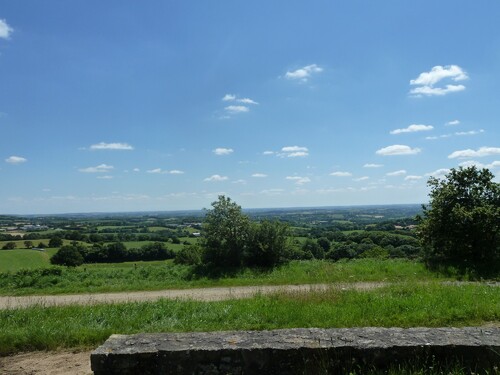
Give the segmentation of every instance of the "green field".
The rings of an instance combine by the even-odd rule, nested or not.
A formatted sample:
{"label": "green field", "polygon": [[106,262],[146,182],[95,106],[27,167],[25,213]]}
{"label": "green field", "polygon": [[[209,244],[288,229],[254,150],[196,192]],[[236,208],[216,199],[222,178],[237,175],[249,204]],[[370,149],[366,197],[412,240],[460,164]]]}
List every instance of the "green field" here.
{"label": "green field", "polygon": [[41,268],[49,266],[49,255],[46,251],[28,250],[24,249],[22,250],[0,250],[0,272],[6,272],[10,271],[14,272],[23,269],[28,269]]}

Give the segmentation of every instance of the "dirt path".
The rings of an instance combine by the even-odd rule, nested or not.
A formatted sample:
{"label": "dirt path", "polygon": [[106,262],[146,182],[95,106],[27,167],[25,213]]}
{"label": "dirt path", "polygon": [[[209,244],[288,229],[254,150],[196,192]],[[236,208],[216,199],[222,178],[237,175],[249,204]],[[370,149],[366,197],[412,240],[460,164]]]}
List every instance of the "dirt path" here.
{"label": "dirt path", "polygon": [[359,282],[357,283],[320,284],[286,285],[277,286],[273,285],[228,287],[185,289],[177,289],[167,290],[112,293],[62,295],[25,296],[19,297],[0,297],[0,309],[10,309],[27,307],[37,305],[46,307],[51,306],[58,306],[74,304],[84,305],[95,304],[130,302],[153,301],[163,298],[172,299],[188,299],[202,301],[214,301],[232,299],[248,298],[258,294],[267,294],[279,292],[297,292],[318,291],[325,290],[329,288],[365,290],[377,288],[387,285],[387,283],[381,282]]}
{"label": "dirt path", "polygon": [[55,352],[37,352],[23,353],[5,357],[0,357],[0,374],[19,375],[88,375],[93,374],[90,365],[90,357],[91,351],[59,351]]}

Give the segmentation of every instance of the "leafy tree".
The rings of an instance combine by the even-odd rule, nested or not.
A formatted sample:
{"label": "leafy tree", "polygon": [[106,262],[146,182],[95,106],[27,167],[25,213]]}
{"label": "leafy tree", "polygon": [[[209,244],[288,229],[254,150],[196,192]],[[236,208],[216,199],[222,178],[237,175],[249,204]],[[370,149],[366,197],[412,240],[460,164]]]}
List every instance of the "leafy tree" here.
{"label": "leafy tree", "polygon": [[202,257],[203,251],[201,247],[197,244],[190,244],[184,247],[179,251],[177,253],[174,259],[174,263],[177,264],[195,265],[196,266],[201,265],[202,261]]}
{"label": "leafy tree", "polygon": [[419,217],[419,235],[424,248],[425,257],[429,265],[453,265],[463,271],[467,269],[483,272],[489,268],[488,272],[495,271],[492,267],[498,267],[500,255],[500,184],[493,182],[494,175],[487,169],[480,170],[473,166],[465,168],[453,169],[446,175],[444,179],[430,178],[428,184],[431,189],[429,206],[423,206],[423,217]]}
{"label": "leafy tree", "polygon": [[217,201],[212,203],[212,209],[207,210],[203,226],[203,231],[204,237],[200,240],[201,245],[204,250],[204,258],[205,262],[217,267],[237,267],[242,265],[244,248],[247,242],[249,235],[250,222],[248,217],[242,213],[241,207],[234,202],[228,197],[220,195]]}
{"label": "leafy tree", "polygon": [[49,240],[49,244],[48,244],[50,248],[54,248],[61,247],[63,244],[63,240],[59,237],[58,236],[54,236]]}
{"label": "leafy tree", "polygon": [[12,250],[16,248],[17,246],[15,242],[8,242],[1,248],[4,250]]}
{"label": "leafy tree", "polygon": [[52,264],[59,265],[64,265],[70,267],[75,267],[83,264],[84,259],[78,247],[70,245],[66,245],[61,247],[52,257],[50,260]]}
{"label": "leafy tree", "polygon": [[325,237],[321,237],[317,239],[317,242],[320,247],[321,246],[325,253],[327,253],[330,249],[331,244],[329,239]]}
{"label": "leafy tree", "polygon": [[34,246],[32,241],[28,240],[26,240],[25,242],[24,240],[24,245],[26,249],[30,249],[34,247],[32,246]]}
{"label": "leafy tree", "polygon": [[325,257],[325,252],[323,248],[315,241],[311,239],[307,239],[303,244],[302,246],[302,250],[306,259],[314,258],[317,259],[324,259]]}
{"label": "leafy tree", "polygon": [[251,227],[248,242],[245,248],[245,264],[250,266],[269,267],[273,267],[288,260],[290,254],[289,233],[289,228],[287,224],[276,221],[270,221],[266,220],[259,224],[253,224]]}

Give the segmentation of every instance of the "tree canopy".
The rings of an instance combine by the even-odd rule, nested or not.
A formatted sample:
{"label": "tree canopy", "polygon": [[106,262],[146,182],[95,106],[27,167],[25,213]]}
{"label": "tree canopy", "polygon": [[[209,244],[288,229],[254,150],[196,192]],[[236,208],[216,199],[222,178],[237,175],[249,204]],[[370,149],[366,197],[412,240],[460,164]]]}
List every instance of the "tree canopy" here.
{"label": "tree canopy", "polygon": [[500,255],[500,184],[493,181],[494,175],[488,170],[472,166],[467,168],[451,169],[444,179],[430,178],[427,185],[431,187],[429,205],[423,207],[423,217],[419,217],[419,235],[424,248],[426,260],[432,265],[453,265],[463,271],[467,270],[493,272],[498,267]]}

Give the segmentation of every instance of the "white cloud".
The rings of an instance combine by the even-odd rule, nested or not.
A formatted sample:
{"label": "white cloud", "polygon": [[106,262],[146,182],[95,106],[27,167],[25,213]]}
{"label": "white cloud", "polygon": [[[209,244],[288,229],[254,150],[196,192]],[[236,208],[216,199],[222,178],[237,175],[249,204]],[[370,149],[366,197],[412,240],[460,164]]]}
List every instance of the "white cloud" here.
{"label": "white cloud", "polygon": [[90,146],[91,151],[92,150],[133,150],[134,148],[130,145],[126,143],[110,143],[101,142]]}
{"label": "white cloud", "polygon": [[360,178],[353,179],[353,181],[359,182],[368,180],[369,178],[368,176],[364,176],[362,177],[358,177]]}
{"label": "white cloud", "polygon": [[459,66],[455,65],[444,66],[434,66],[430,72],[425,72],[421,73],[417,79],[409,81],[411,85],[417,85],[432,86],[434,85],[443,79],[450,78],[454,81],[460,81],[468,79],[467,74]]}
{"label": "white cloud", "polygon": [[348,177],[352,176],[352,173],[344,171],[337,171],[330,173],[331,176],[340,177]]}
{"label": "white cloud", "polygon": [[452,136],[451,134],[443,134],[445,135],[435,136],[429,136],[424,139],[428,140],[435,140],[443,138],[448,138]]}
{"label": "white cloud", "polygon": [[204,179],[204,181],[209,182],[218,182],[228,180],[228,178],[227,176],[223,176],[216,174],[213,175]]}
{"label": "white cloud", "polygon": [[486,168],[487,169],[493,169],[500,168],[500,161],[493,161],[492,163],[488,164],[484,164],[477,161],[476,161],[470,160],[472,161],[466,161],[459,164],[459,166],[466,167],[475,166],[480,169]]}
{"label": "white cloud", "polygon": [[477,150],[474,150],[470,149],[455,151],[447,157],[451,159],[455,158],[459,158],[462,159],[467,158],[482,157],[494,155],[499,155],[500,153],[500,148],[490,147],[481,147]]}
{"label": "white cloud", "polygon": [[271,195],[279,195],[284,192],[284,189],[276,188],[273,188],[271,189],[262,190],[260,193],[260,194]]}
{"label": "white cloud", "polygon": [[429,131],[433,129],[433,126],[429,125],[413,124],[406,127],[408,128],[397,129],[390,131],[390,134],[396,134],[407,133],[425,131]]}
{"label": "white cloud", "polygon": [[5,162],[12,164],[20,164],[26,162],[27,160],[26,158],[18,156],[11,156],[6,159],[5,158]]}
{"label": "white cloud", "polygon": [[405,170],[397,170],[397,171],[386,173],[387,176],[401,176],[406,174],[408,172]]}
{"label": "white cloud", "polygon": [[107,175],[103,176],[99,176],[96,178],[100,179],[104,179],[106,180],[113,179],[113,176]]}
{"label": "white cloud", "polygon": [[249,98],[239,98],[235,95],[231,94],[226,94],[222,99],[222,101],[229,102],[234,102],[246,104],[258,105],[259,103]]}
{"label": "white cloud", "polygon": [[234,150],[230,148],[217,148],[211,151],[213,152],[213,153],[219,156],[228,155],[234,152]]}
{"label": "white cloud", "polygon": [[267,174],[259,173],[255,173],[251,175],[253,176],[251,177],[258,178],[264,178],[268,176]]}
{"label": "white cloud", "polygon": [[297,146],[286,146],[281,149],[281,153],[276,154],[281,157],[305,157],[309,155],[309,152],[307,147]]}
{"label": "white cloud", "polygon": [[309,177],[291,176],[287,176],[286,178],[287,180],[296,181],[294,182],[298,185],[303,185],[303,184],[311,182],[310,178]]}
{"label": "white cloud", "polygon": [[455,135],[460,136],[475,135],[479,134],[484,133],[484,130],[482,129],[478,130],[475,130],[463,132],[456,132]]}
{"label": "white cloud", "polygon": [[147,170],[146,173],[155,174],[176,174],[176,175],[180,174],[184,174],[184,172],[180,170],[164,170],[160,168],[154,168],[156,169]]}
{"label": "white cloud", "polygon": [[365,168],[380,168],[384,166],[381,164],[377,164],[369,163],[362,166]]}
{"label": "white cloud", "polygon": [[423,178],[422,176],[413,175],[410,175],[406,176],[404,180],[407,181],[417,181]]}
{"label": "white cloud", "polygon": [[261,154],[264,155],[272,155],[276,152],[272,151],[265,151]]}
{"label": "white cloud", "polygon": [[239,184],[243,185],[247,183],[247,181],[243,179],[239,179],[231,182],[234,184]]}
{"label": "white cloud", "polygon": [[468,79],[466,72],[460,67],[456,65],[450,65],[448,66],[435,66],[428,72],[423,72],[415,79],[410,81],[410,85],[417,86],[417,87],[411,90],[410,94],[417,96],[428,95],[426,96],[439,95],[445,95],[451,92],[456,92],[465,90],[465,85],[454,85],[448,84],[443,87],[435,87],[436,84],[444,79],[449,79],[455,82],[462,81]]}
{"label": "white cloud", "polygon": [[446,85],[445,88],[425,86],[415,88],[409,92],[415,96],[419,96],[424,95],[431,96],[435,95],[439,96],[443,96],[449,93],[454,92],[464,91],[466,87],[463,85]]}
{"label": "white cloud", "polygon": [[231,106],[226,106],[225,109],[227,112],[231,114],[235,114],[249,112],[249,107],[241,105],[229,105]]}
{"label": "white cloud", "polygon": [[460,123],[460,121],[458,120],[453,120],[448,122],[444,125],[448,126],[452,126],[459,125]]}
{"label": "white cloud", "polygon": [[429,173],[426,173],[425,176],[429,176],[436,177],[436,178],[443,177],[450,172],[450,169],[442,168]]}
{"label": "white cloud", "polygon": [[307,82],[308,79],[314,74],[319,73],[323,71],[323,68],[322,68],[315,64],[311,64],[298,69],[294,71],[287,71],[284,78],[292,80],[297,80],[303,82]]}
{"label": "white cloud", "polygon": [[236,96],[232,94],[226,94],[222,99],[222,101],[234,101],[236,98]]}
{"label": "white cloud", "polygon": [[412,148],[406,145],[393,145],[380,149],[376,151],[376,154],[385,156],[400,155],[409,155],[418,154],[421,150],[418,148]]}
{"label": "white cloud", "polygon": [[84,173],[105,173],[110,171],[114,169],[114,167],[110,165],[102,164],[99,165],[94,167],[89,167],[80,169],[77,171]]}
{"label": "white cloud", "polygon": [[140,172],[140,169],[139,168],[135,168],[134,167],[133,172]]}
{"label": "white cloud", "polygon": [[3,39],[8,39],[10,38],[10,34],[14,31],[7,23],[6,20],[2,19],[0,19],[0,38]]}

